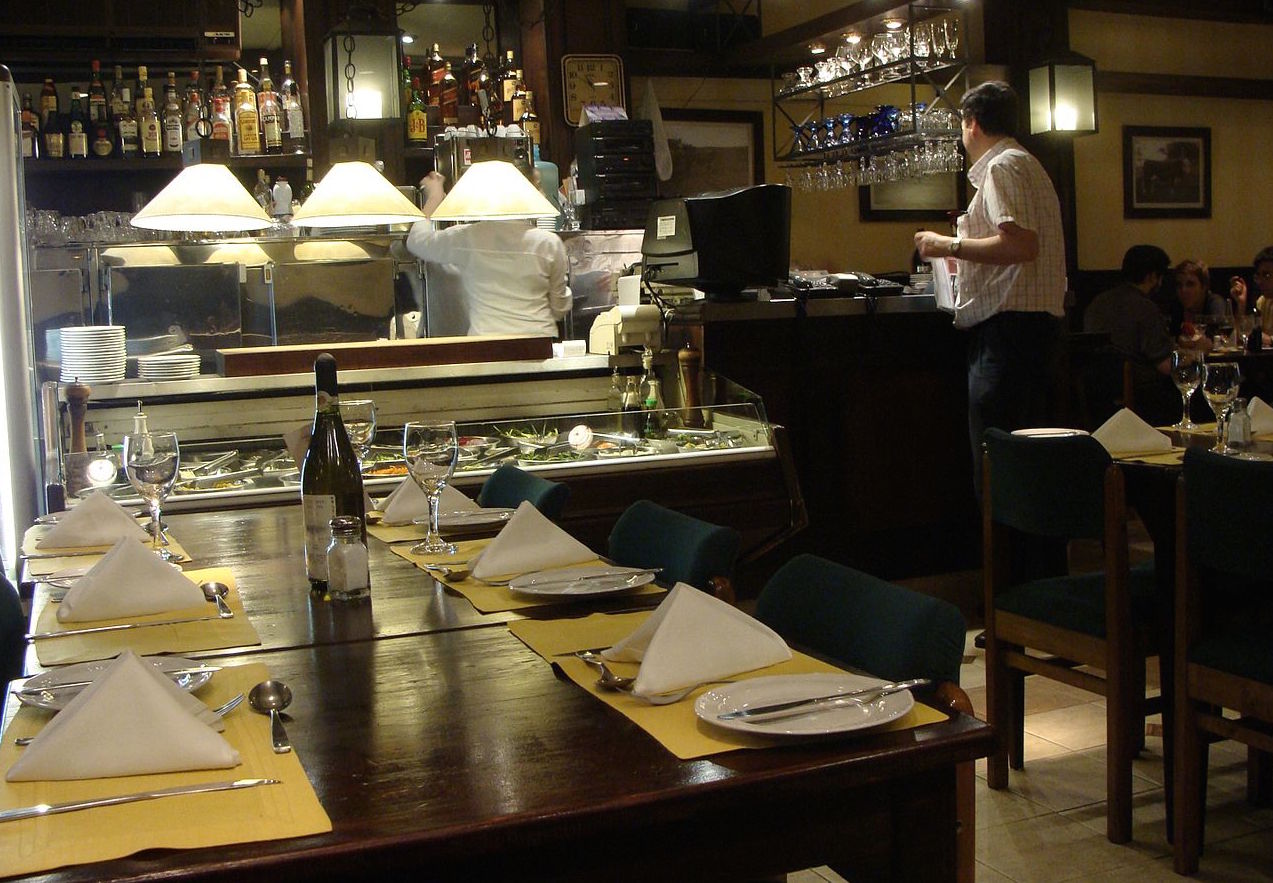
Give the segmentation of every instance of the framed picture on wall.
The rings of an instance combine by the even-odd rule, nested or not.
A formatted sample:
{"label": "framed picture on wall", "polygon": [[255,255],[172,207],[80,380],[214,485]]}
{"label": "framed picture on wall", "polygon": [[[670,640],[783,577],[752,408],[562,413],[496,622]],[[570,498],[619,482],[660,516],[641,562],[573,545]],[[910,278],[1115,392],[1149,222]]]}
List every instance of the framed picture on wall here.
{"label": "framed picture on wall", "polygon": [[673,174],[669,180],[658,183],[660,197],[678,197],[763,183],[763,114],[759,112],[704,109],[665,108],[662,114],[672,160]]}
{"label": "framed picture on wall", "polygon": [[962,208],[964,175],[955,173],[922,176],[908,180],[869,185],[859,188],[859,213],[862,221],[905,221],[928,222],[944,220]]}
{"label": "framed picture on wall", "polygon": [[1124,214],[1125,218],[1211,218],[1211,145],[1209,128],[1123,126],[1123,158]]}

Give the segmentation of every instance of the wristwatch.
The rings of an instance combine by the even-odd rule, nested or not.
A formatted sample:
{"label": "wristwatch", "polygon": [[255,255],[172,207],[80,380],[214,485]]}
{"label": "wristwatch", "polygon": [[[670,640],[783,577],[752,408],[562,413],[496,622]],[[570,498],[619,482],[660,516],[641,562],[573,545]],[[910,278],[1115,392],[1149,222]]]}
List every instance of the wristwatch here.
{"label": "wristwatch", "polygon": [[960,251],[962,244],[962,237],[956,235],[952,240],[949,246],[949,255],[953,257],[957,257]]}

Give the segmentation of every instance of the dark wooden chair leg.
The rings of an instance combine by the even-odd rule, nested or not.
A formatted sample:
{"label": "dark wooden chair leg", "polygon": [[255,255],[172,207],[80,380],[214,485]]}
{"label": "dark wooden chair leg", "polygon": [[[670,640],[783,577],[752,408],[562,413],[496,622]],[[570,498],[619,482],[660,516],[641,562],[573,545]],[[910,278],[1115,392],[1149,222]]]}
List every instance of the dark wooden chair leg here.
{"label": "dark wooden chair leg", "polygon": [[1009,763],[1012,769],[1022,770],[1024,766],[1024,715],[1025,693],[1025,674],[1019,671],[1010,670],[1008,676],[1010,693],[1009,698],[1011,713],[1012,727],[1009,733],[1010,741],[1008,748]]}
{"label": "dark wooden chair leg", "polygon": [[997,737],[996,750],[987,758],[987,784],[992,789],[1004,789],[1008,786],[1009,745],[1013,729],[1012,708],[1010,696],[1013,674],[1003,664],[1000,645],[991,637],[987,645],[987,721],[994,727]]}
{"label": "dark wooden chair leg", "polygon": [[1248,745],[1247,784],[1247,798],[1249,803],[1258,806],[1268,806],[1273,798],[1273,755]]}
{"label": "dark wooden chair leg", "polygon": [[1202,830],[1201,810],[1205,793],[1203,778],[1206,763],[1205,744],[1194,726],[1190,710],[1183,701],[1175,710],[1177,721],[1177,730],[1175,743],[1174,812],[1173,863],[1177,874],[1194,874],[1198,869]]}

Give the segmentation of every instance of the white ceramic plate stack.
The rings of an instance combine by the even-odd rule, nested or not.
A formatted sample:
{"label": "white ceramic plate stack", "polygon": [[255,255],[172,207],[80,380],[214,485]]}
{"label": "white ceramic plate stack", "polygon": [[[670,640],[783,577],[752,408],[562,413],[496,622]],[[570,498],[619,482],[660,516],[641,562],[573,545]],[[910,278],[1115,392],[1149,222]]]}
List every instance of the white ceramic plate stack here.
{"label": "white ceramic plate stack", "polygon": [[61,382],[117,382],[124,380],[127,360],[125,330],[124,326],[71,326],[60,329]]}
{"label": "white ceramic plate stack", "polygon": [[197,377],[200,372],[200,355],[190,353],[175,353],[173,354],[160,354],[138,357],[138,374],[141,379],[157,381],[182,380]]}

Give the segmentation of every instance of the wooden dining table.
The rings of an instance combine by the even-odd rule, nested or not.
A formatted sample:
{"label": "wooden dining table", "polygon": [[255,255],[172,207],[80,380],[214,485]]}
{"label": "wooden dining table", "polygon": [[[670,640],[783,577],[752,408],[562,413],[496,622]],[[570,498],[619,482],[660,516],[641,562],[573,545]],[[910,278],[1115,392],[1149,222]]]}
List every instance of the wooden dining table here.
{"label": "wooden dining table", "polygon": [[[286,713],[288,734],[334,829],[326,834],[205,849],[151,850],[113,861],[69,867],[40,876],[40,880],[244,880],[512,878],[521,880],[740,879],[833,863],[855,881],[955,879],[956,766],[989,754],[995,739],[988,725],[958,712],[939,722],[911,729],[789,741],[691,760],[680,760],[629,720],[571,682],[509,632],[506,623],[527,611],[485,614],[372,537],[371,603],[340,605],[311,596],[303,568],[299,506],[171,515],[170,526],[199,566],[230,566],[248,615],[262,638],[261,646],[197,654],[223,665],[261,661],[296,697]],[[534,616],[559,616],[631,607],[636,599],[610,599],[605,605],[575,604],[536,609]]]}

